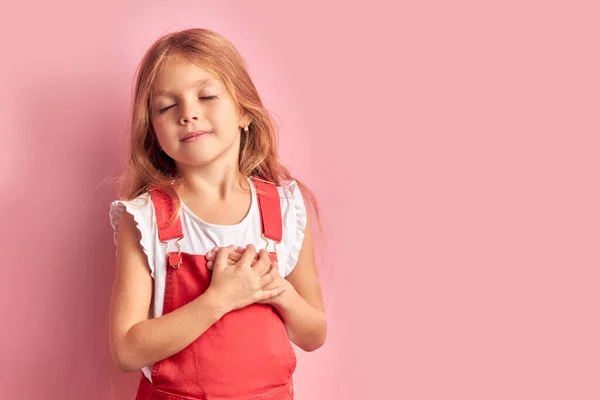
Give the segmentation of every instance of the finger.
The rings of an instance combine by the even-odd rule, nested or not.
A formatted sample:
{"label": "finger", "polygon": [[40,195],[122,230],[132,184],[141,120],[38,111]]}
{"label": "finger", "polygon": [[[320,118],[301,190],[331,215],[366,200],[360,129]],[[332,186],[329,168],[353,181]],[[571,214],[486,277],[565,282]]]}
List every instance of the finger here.
{"label": "finger", "polygon": [[[266,273],[262,268],[261,270],[261,265],[257,266],[255,265],[259,262],[262,255],[265,251],[264,249],[260,249],[256,254],[250,265],[252,268],[256,267],[256,272],[258,272],[260,277],[260,275],[264,275]],[[267,252],[267,259],[268,257],[269,256]]]}
{"label": "finger", "polygon": [[252,260],[255,256],[256,255],[256,251],[255,247],[251,244],[249,245],[248,245],[240,259],[237,264],[240,266],[250,267]]}
{"label": "finger", "polygon": [[[237,250],[236,251],[231,253],[228,260],[230,266],[231,265],[236,264],[241,259],[242,255],[242,253],[238,253]],[[258,253],[257,253],[251,263],[251,266],[253,266],[258,259],[259,258]]]}
{"label": "finger", "polygon": [[253,258],[250,266],[253,267],[254,267],[259,260],[259,255],[257,252],[257,255]]}
{"label": "finger", "polygon": [[278,287],[273,289],[267,290],[262,290],[259,294],[259,300],[257,301],[262,301],[271,299],[280,295],[286,291],[286,287],[284,286],[280,286]]}
{"label": "finger", "polygon": [[[244,247],[238,246],[234,254],[239,254],[240,256],[244,253],[245,249]],[[258,260],[259,256],[258,252],[255,257],[255,260]]]}
{"label": "finger", "polygon": [[253,259],[251,263],[251,267],[254,267],[256,263],[257,263],[259,258],[258,253],[257,256]]}
{"label": "finger", "polygon": [[276,274],[271,271],[270,272],[260,277],[260,284],[262,288],[266,287],[276,280],[277,276]]}
{"label": "finger", "polygon": [[[214,266],[214,261],[207,261],[206,265],[207,267],[207,269],[212,270]],[[236,265],[234,264],[236,263],[228,259],[227,261],[227,265],[230,266]]]}
{"label": "finger", "polygon": [[216,258],[214,262],[214,266],[219,267],[228,265],[227,260],[230,254],[233,250],[233,246],[227,246],[229,247],[224,247],[220,248],[216,256]]}
{"label": "finger", "polygon": [[238,253],[237,250],[233,252],[229,255],[229,260],[235,261],[234,262],[234,263],[238,262],[241,258],[242,257],[242,253]]}
{"label": "finger", "polygon": [[276,275],[277,277],[279,274],[279,265],[277,261],[273,262],[272,262],[271,266],[273,268],[269,270],[269,273],[272,273]]}
{"label": "finger", "polygon": [[259,252],[259,257],[258,261],[254,264],[253,269],[260,275],[258,276],[262,276],[268,273],[270,269],[271,265],[271,261],[268,252],[263,249],[262,248]]}
{"label": "finger", "polygon": [[264,276],[269,276],[273,277],[272,279],[274,280],[280,277],[278,265],[277,263],[272,263],[268,271]]}
{"label": "finger", "polygon": [[214,248],[207,252],[206,257],[208,259],[214,259],[219,250],[219,247],[215,246]]}

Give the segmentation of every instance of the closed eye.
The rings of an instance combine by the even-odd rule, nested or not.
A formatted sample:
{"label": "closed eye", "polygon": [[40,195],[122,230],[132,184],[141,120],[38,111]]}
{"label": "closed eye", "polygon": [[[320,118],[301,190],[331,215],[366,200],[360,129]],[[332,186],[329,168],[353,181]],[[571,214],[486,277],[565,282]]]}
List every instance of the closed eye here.
{"label": "closed eye", "polygon": [[200,97],[201,100],[210,101],[218,99],[218,96],[203,96],[205,97]]}
{"label": "closed eye", "polygon": [[[198,98],[201,100],[204,101],[210,101],[217,100],[218,98],[218,96],[203,96]],[[163,113],[165,112],[176,105],[177,104],[173,104],[159,109],[159,113]]]}
{"label": "closed eye", "polygon": [[172,106],[168,106],[160,109],[159,112],[159,113],[163,113],[175,105],[170,105]]}

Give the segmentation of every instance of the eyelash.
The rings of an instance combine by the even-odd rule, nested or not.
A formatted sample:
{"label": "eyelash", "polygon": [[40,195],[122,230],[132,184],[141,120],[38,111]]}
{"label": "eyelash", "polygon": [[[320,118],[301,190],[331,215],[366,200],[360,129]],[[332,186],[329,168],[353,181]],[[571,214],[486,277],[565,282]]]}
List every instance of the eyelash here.
{"label": "eyelash", "polygon": [[[201,99],[205,101],[210,101],[217,100],[218,98],[218,96],[204,96],[198,98]],[[171,105],[160,109],[159,112],[159,113],[163,113],[167,111],[169,109],[175,105]]]}

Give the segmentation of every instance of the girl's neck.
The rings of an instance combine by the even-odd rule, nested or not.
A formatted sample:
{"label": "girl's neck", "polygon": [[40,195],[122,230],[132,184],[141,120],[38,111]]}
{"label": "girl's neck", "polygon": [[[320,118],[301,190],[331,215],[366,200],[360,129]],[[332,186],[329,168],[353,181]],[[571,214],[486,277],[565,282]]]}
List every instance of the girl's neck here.
{"label": "girl's neck", "polygon": [[234,168],[219,168],[215,165],[214,167],[206,168],[207,167],[180,168],[180,173],[183,181],[177,190],[180,195],[189,195],[194,196],[198,195],[226,200],[232,195],[240,191],[249,189],[246,178],[241,173],[236,164]]}

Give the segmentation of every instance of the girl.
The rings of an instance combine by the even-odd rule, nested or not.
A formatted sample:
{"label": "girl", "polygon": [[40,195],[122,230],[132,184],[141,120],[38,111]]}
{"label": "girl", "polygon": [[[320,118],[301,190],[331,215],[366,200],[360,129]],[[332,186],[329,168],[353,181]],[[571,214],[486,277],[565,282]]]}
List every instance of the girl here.
{"label": "girl", "polygon": [[223,36],[209,30],[191,29],[166,35],[153,44],[144,56],[137,73],[133,107],[131,152],[120,190],[122,200],[111,202],[110,217],[115,233],[117,263],[110,310],[110,345],[114,360],[123,371],[143,370],[136,398],[140,400],[193,399],[293,399],[292,375],[297,361],[290,341],[305,351],[313,351],[324,344],[327,326],[314,258],[307,207],[319,214],[311,192],[294,179],[278,159],[274,127],[238,52]]}

